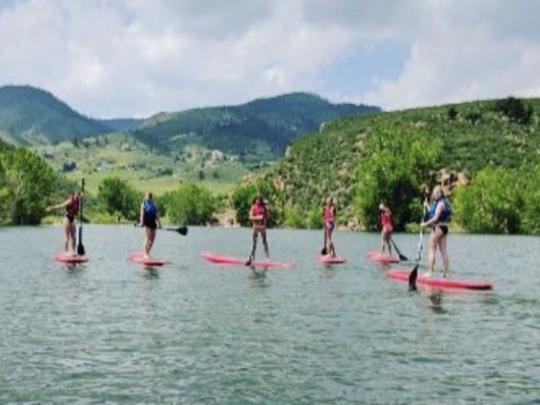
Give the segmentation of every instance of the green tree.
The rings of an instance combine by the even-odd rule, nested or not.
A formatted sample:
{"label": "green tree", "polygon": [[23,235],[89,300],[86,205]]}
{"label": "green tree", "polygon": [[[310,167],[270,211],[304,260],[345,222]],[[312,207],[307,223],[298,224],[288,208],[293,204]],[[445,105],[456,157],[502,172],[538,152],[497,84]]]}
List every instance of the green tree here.
{"label": "green tree", "polygon": [[194,184],[189,183],[180,186],[177,190],[166,193],[162,199],[166,208],[168,217],[172,222],[182,224],[202,225],[211,220],[216,208],[215,200],[210,191],[204,187]]}
{"label": "green tree", "polygon": [[523,206],[522,185],[518,170],[488,167],[477,173],[468,186],[459,188],[455,194],[453,203],[454,219],[468,231],[475,233],[517,233],[521,226],[520,212]]}
{"label": "green tree", "polygon": [[25,224],[39,224],[45,213],[45,206],[53,193],[57,176],[44,160],[30,151],[22,148],[16,148],[0,153],[0,193],[2,202],[1,207],[0,221],[18,225]]}
{"label": "green tree", "polygon": [[287,227],[294,228],[305,228],[305,224],[304,215],[298,207],[292,206],[287,206],[284,211],[284,221],[283,225]]}
{"label": "green tree", "polygon": [[122,219],[134,221],[139,219],[140,205],[142,198],[142,194],[136,191],[128,182],[116,177],[109,177],[102,180],[98,188],[98,193],[97,197],[99,206],[101,210],[109,214],[117,217],[119,222]]}
{"label": "green tree", "polygon": [[407,223],[417,221],[421,211],[421,190],[423,185],[432,184],[434,175],[441,149],[441,141],[434,137],[417,130],[388,127],[379,127],[367,137],[364,147],[364,157],[359,163],[357,175],[357,189],[355,205],[364,226],[371,231],[378,228],[378,206],[382,200],[392,209],[395,228],[402,231]]}

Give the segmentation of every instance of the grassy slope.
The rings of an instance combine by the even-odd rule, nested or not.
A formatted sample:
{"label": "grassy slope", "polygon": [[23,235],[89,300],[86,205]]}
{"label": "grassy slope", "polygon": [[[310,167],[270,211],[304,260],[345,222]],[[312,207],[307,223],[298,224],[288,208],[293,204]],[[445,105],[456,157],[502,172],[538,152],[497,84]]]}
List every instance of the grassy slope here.
{"label": "grassy slope", "polygon": [[[451,120],[448,116],[449,106],[423,108],[339,119],[328,124],[320,131],[294,140],[286,157],[266,172],[263,176],[272,178],[276,183],[281,184],[292,204],[307,207],[313,203],[319,204],[326,196],[331,195],[337,197],[343,210],[351,212],[354,193],[354,182],[357,163],[362,157],[362,139],[381,125],[386,126],[421,128],[444,142],[444,154],[439,166],[433,170],[444,168],[456,171],[465,171],[471,174],[488,165],[500,165],[506,167],[515,167],[528,162],[537,162],[540,154],[540,128],[537,113],[540,109],[540,99],[526,100],[535,110],[533,123],[527,126],[519,125],[492,111],[494,101],[486,101],[456,104],[452,106],[458,111],[457,119]],[[475,123],[470,118],[471,114],[479,114],[480,118]]]}

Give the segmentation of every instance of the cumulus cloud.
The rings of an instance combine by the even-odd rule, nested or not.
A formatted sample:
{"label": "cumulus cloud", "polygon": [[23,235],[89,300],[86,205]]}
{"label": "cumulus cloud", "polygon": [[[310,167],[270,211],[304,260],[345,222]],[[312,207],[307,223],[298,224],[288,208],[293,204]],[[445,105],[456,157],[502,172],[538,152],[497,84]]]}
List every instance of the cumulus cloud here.
{"label": "cumulus cloud", "polygon": [[[300,90],[313,91],[343,101],[367,102],[389,108],[401,108],[488,97],[503,97],[509,94],[535,96],[540,92],[540,81],[535,74],[540,66],[538,43],[540,30],[535,18],[540,10],[540,3],[533,0],[517,0],[510,5],[502,0],[375,1],[339,0],[330,2],[322,0],[231,1],[205,0],[120,0],[113,2],[102,0],[13,0],[0,7],[0,84],[30,84],[47,89],[81,112],[98,117],[145,116],[161,111],[173,111],[200,106],[239,103],[258,97]],[[357,77],[365,86],[341,84],[338,91],[333,86],[339,78],[325,80],[340,63],[350,63],[354,49],[372,49],[367,55],[374,59],[389,41],[409,50],[399,55],[401,71],[390,75],[371,73],[370,77]]]}

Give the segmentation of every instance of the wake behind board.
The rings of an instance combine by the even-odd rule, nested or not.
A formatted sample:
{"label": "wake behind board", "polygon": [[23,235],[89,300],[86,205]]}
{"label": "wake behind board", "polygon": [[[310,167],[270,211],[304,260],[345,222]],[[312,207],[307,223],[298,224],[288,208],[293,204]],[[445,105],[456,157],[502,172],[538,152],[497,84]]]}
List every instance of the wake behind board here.
{"label": "wake behind board", "polygon": [[399,258],[394,256],[391,256],[387,254],[382,254],[381,252],[377,251],[371,251],[367,252],[366,257],[368,260],[377,262],[385,264],[393,263],[397,263],[400,262]]}
{"label": "wake behind board", "polygon": [[72,255],[65,252],[59,252],[55,254],[54,259],[59,262],[69,264],[75,264],[84,263],[88,261],[89,260],[87,256],[83,255]]}
{"label": "wake behind board", "polygon": [[[199,255],[208,261],[216,264],[227,265],[235,265],[246,266],[247,258],[242,258],[236,257],[223,255],[218,253],[208,252],[203,252]],[[294,263],[290,262],[281,262],[262,260],[254,260],[248,265],[253,267],[268,268],[290,268],[294,266]]]}
{"label": "wake behind board", "polygon": [[334,257],[333,257],[329,255],[317,255],[316,259],[321,263],[326,264],[342,264],[346,262],[346,258],[338,256]]}
{"label": "wake behind board", "polygon": [[155,258],[149,257],[151,258],[145,258],[143,252],[135,252],[130,255],[128,259],[133,262],[138,263],[145,266],[162,266],[168,263],[166,260]]}
{"label": "wake behind board", "polygon": [[[480,290],[492,290],[492,283],[488,281],[478,281],[456,280],[424,276],[419,274],[416,280],[416,285],[442,289],[457,289]],[[410,271],[396,268],[387,271],[387,277],[391,279],[408,283]]]}

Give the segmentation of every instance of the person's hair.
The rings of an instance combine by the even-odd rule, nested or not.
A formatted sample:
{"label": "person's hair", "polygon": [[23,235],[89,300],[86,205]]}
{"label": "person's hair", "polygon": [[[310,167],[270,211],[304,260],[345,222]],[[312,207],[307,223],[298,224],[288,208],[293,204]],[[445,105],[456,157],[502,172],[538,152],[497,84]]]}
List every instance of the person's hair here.
{"label": "person's hair", "polygon": [[445,198],[445,195],[443,190],[441,186],[440,185],[436,185],[433,189],[432,191],[432,195],[433,197],[438,190],[441,194],[442,198]]}
{"label": "person's hair", "polygon": [[149,191],[149,192],[146,193],[146,195],[147,199],[148,199],[152,200],[153,198],[153,193]]}
{"label": "person's hair", "polygon": [[256,203],[258,199],[264,204],[266,203],[264,203],[264,199],[261,194],[257,195],[253,198],[252,203],[253,204],[255,204]]}

